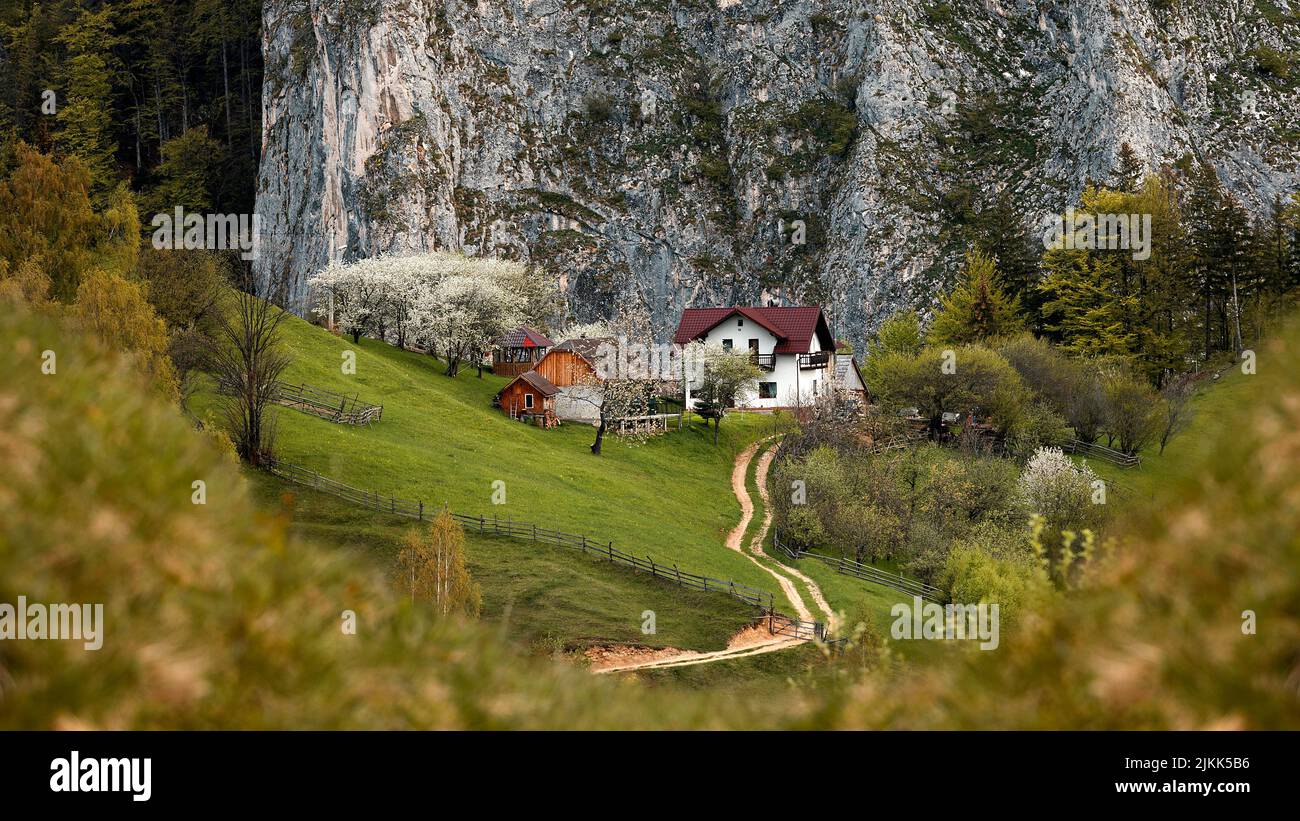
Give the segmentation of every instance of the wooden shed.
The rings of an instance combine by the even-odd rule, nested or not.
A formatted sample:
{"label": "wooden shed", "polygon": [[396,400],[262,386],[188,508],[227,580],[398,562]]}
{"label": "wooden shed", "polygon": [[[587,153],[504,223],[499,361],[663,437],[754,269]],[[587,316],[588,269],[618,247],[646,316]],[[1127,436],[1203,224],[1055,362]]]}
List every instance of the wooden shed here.
{"label": "wooden shed", "polygon": [[555,402],[559,389],[543,376],[533,371],[528,371],[519,375],[504,387],[496,396],[496,405],[512,419],[535,423],[543,427],[552,427],[557,424]]}
{"label": "wooden shed", "polygon": [[516,376],[532,369],[555,343],[539,331],[528,326],[520,326],[501,336],[493,342],[492,366],[494,373],[504,376]]}
{"label": "wooden shed", "polygon": [[565,341],[554,347],[537,362],[534,370],[545,377],[553,384],[561,388],[584,384],[592,384],[598,381],[596,377],[601,345],[617,345],[617,340],[610,338],[577,338]]}

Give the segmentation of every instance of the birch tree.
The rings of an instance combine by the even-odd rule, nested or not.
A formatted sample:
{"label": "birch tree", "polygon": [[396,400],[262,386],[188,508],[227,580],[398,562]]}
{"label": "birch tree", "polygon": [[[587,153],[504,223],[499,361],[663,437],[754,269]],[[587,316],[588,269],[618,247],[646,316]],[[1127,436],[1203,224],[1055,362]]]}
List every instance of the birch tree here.
{"label": "birch tree", "polygon": [[398,559],[401,585],[406,588],[413,604],[417,599],[429,600],[438,616],[445,617],[455,614],[477,619],[481,606],[481,589],[471,577],[465,565],[463,530],[450,513],[445,510],[428,526],[413,528],[406,533]]}

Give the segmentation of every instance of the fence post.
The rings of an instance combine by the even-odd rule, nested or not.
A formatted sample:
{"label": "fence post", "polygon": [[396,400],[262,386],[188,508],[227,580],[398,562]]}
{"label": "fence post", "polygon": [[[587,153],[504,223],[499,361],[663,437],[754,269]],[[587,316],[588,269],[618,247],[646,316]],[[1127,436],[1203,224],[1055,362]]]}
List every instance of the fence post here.
{"label": "fence post", "polygon": [[609,560],[612,564],[613,558],[612,541],[608,542],[608,552]]}
{"label": "fence post", "polygon": [[651,568],[652,576],[658,576],[654,561],[651,557],[647,556],[646,559],[650,562]]}
{"label": "fence post", "polygon": [[423,502],[419,500],[419,520],[422,521],[423,519]]}
{"label": "fence post", "polygon": [[681,572],[678,566],[674,564],[674,569],[676,573],[677,582],[680,587],[682,583],[681,576]]}
{"label": "fence post", "polygon": [[537,539],[537,526],[534,522],[533,527],[533,539],[536,543]]}
{"label": "fence post", "polygon": [[485,527],[485,520],[483,515],[480,515],[480,534],[484,533]]}

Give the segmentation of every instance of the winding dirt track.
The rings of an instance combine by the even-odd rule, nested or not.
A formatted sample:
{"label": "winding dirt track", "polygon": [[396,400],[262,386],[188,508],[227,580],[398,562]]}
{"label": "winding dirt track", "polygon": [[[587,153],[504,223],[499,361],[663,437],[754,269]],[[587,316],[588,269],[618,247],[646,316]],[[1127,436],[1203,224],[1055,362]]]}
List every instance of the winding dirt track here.
{"label": "winding dirt track", "polygon": [[757,555],[766,557],[782,571],[802,581],[806,586],[810,596],[824,617],[828,630],[833,632],[836,626],[837,617],[817,584],[809,577],[798,570],[779,561],[764,552],[763,545],[772,520],[772,512],[767,484],[768,473],[776,452],[774,444],[762,454],[756,467],[756,482],[759,494],[764,503],[764,517],[760,527],[750,543],[750,551]]}
{"label": "winding dirt track", "polygon": [[[732,472],[732,488],[741,505],[742,514],[739,522],[729,535],[726,542],[728,548],[740,553],[776,580],[798,614],[800,619],[806,621],[813,621],[814,617],[808,609],[799,593],[798,588],[791,579],[762,563],[751,553],[746,553],[742,546],[744,535],[753,516],[754,506],[746,488],[746,478],[749,466],[762,441],[751,445],[738,455]],[[756,538],[760,544],[765,535],[771,517],[765,515],[765,520]],[[763,555],[760,548],[759,555]]]}
{"label": "winding dirt track", "polygon": [[[769,446],[756,464],[756,483],[765,506],[763,519],[746,552],[743,546],[744,535],[754,515],[754,503],[747,491],[746,480],[749,466],[760,447],[766,440],[759,440],[737,455],[731,478],[733,492],[742,506],[740,520],[727,537],[726,547],[740,553],[776,580],[803,621],[814,620],[791,576],[803,582],[815,604],[824,616],[829,628],[833,628],[836,617],[817,584],[803,573],[777,561],[763,551],[763,543],[772,521],[771,508],[766,484],[770,467],[776,452],[775,445]],[[766,627],[749,628],[735,636],[727,649],[710,652],[682,651],[677,654],[591,670],[598,674],[688,666],[756,655],[777,651],[802,644],[801,640],[787,637],[759,638],[758,633],[767,631]],[[778,570],[761,561],[759,557],[774,565]]]}

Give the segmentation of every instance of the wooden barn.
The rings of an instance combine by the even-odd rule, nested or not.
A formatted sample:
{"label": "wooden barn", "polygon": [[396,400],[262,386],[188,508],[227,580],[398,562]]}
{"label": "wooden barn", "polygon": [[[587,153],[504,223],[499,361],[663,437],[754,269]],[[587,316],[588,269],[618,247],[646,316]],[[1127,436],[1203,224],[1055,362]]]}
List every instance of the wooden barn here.
{"label": "wooden barn", "polygon": [[526,326],[521,326],[510,331],[497,339],[493,343],[492,364],[493,372],[502,376],[516,376],[533,369],[554,344],[550,339],[536,329]]}
{"label": "wooden barn", "polygon": [[528,371],[519,375],[504,387],[496,396],[496,405],[511,418],[538,424],[543,427],[553,427],[559,422],[556,413],[556,398],[560,390],[547,379],[535,371]]}
{"label": "wooden barn", "polygon": [[542,376],[559,389],[556,404],[556,413],[560,419],[587,422],[599,420],[600,401],[603,391],[597,372],[601,345],[617,345],[617,340],[610,338],[578,338],[564,341],[551,349],[535,366],[534,372]]}

